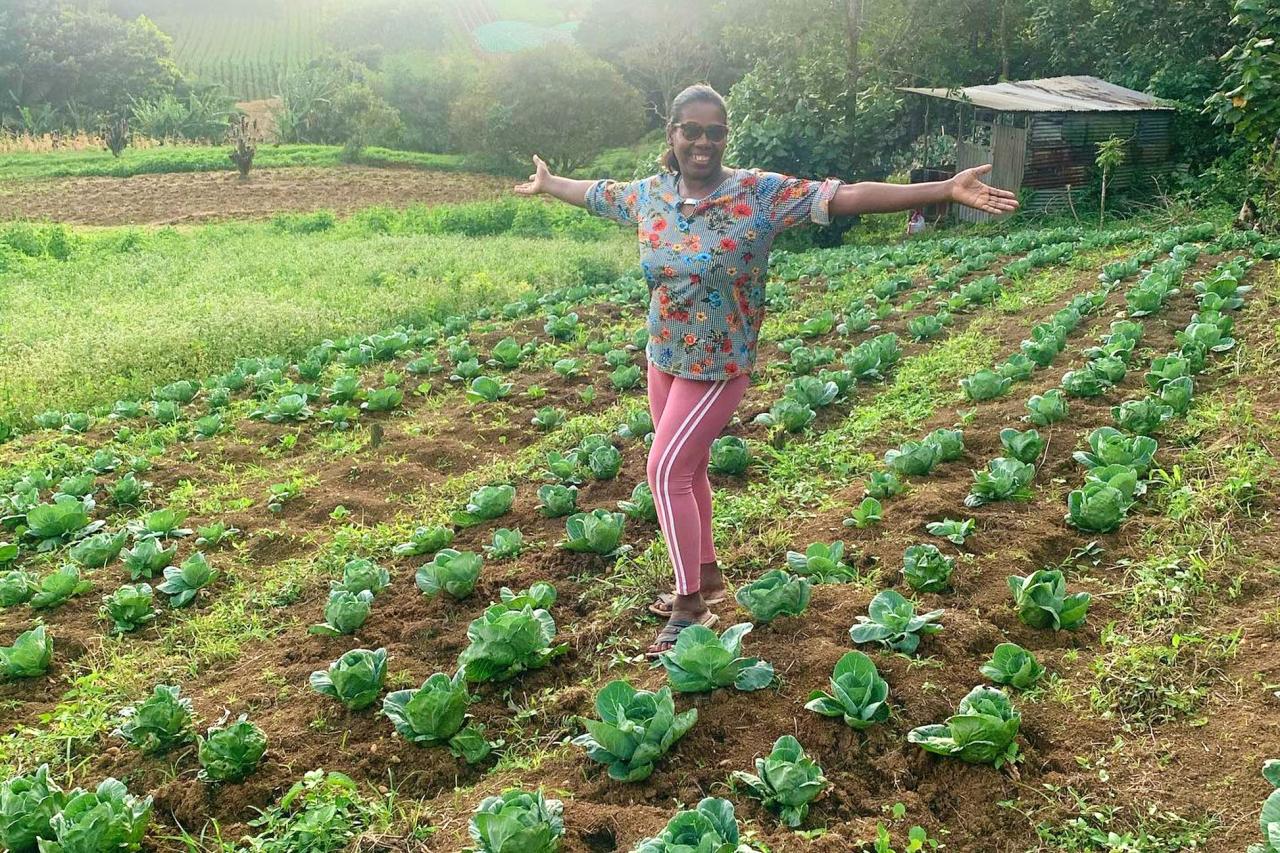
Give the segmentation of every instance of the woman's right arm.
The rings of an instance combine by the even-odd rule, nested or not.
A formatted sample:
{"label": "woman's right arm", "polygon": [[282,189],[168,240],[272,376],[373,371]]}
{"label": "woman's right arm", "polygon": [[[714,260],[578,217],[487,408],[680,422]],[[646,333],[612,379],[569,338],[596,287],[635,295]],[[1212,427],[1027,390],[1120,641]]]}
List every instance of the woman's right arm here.
{"label": "woman's right arm", "polygon": [[516,193],[526,195],[548,194],[564,202],[580,207],[586,207],[586,193],[596,181],[571,179],[552,175],[545,163],[536,154],[533,158],[536,169],[528,181],[513,188]]}

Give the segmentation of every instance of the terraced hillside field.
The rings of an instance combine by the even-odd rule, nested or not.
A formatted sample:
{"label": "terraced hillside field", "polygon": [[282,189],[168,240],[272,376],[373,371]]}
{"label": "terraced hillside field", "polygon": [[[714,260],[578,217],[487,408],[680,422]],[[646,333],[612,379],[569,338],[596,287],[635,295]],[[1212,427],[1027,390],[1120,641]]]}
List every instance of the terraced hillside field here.
{"label": "terraced hillside field", "polygon": [[[101,792],[153,850],[363,849],[584,851],[705,849],[804,850],[1099,851],[1242,850],[1259,838],[1258,813],[1273,788],[1260,772],[1280,741],[1276,508],[1278,244],[1193,223],[1174,228],[1048,229],[776,256],[758,378],[711,458],[718,552],[735,595],[715,607],[726,647],[693,649],[698,632],[654,668],[639,655],[659,625],[643,606],[671,581],[645,478],[644,281],[629,277],[540,293],[430,325],[320,342],[301,359],[245,358],[223,375],[190,377],[91,412],[48,411],[0,448],[0,595],[0,665],[0,766],[9,794],[63,815],[31,832],[66,835],[77,825],[49,784],[91,787],[110,776],[128,788]],[[618,680],[647,692],[624,713],[661,732],[669,687],[681,734],[644,750],[593,722],[622,714]],[[790,735],[813,763],[794,760]]]}

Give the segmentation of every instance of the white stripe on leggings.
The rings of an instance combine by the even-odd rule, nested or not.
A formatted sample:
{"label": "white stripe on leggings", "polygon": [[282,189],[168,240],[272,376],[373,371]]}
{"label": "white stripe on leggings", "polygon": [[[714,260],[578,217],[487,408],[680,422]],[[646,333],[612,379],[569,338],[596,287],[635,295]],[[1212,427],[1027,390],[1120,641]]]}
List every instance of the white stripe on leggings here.
{"label": "white stripe on leggings", "polygon": [[676,459],[687,440],[728,384],[727,380],[713,383],[713,387],[692,407],[682,423],[675,432],[666,450],[659,460],[656,481],[664,500],[660,501],[655,494],[655,504],[667,519],[668,529],[666,535],[669,553],[676,576],[678,594],[689,594],[680,590],[685,575],[682,560],[678,555],[679,551],[674,540],[675,522],[668,499],[670,473]]}

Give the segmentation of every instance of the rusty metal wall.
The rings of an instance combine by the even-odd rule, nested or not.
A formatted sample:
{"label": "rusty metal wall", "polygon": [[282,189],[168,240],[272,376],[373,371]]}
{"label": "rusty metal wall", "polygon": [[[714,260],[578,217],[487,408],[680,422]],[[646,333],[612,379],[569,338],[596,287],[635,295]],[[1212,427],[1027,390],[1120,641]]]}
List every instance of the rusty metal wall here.
{"label": "rusty metal wall", "polygon": [[1097,144],[1113,136],[1128,139],[1126,161],[1111,172],[1110,185],[1116,189],[1150,186],[1150,177],[1166,175],[1173,167],[1169,161],[1171,116],[1169,111],[1110,112],[1036,113],[1029,129],[1028,156],[1021,184],[1037,191],[1028,202],[1028,209],[1046,209],[1059,207],[1064,203],[1069,185],[1073,197],[1091,184],[1096,167]]}

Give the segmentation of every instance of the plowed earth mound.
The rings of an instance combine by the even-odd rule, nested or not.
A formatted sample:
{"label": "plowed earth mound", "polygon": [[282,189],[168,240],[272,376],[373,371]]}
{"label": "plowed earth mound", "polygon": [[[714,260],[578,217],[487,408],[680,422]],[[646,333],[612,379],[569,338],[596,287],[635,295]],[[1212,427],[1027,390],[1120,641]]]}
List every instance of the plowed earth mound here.
{"label": "plowed earth mound", "polygon": [[375,205],[406,207],[415,204],[456,203],[497,198],[508,192],[513,181],[488,175],[459,172],[377,168],[346,165],[328,168],[305,167],[257,169],[243,182],[235,172],[200,172],[149,174],[122,178],[102,177],[64,178],[27,182],[0,189],[0,214],[3,218],[49,220],[82,225],[173,224],[266,218],[280,212],[304,212],[325,209],[344,214]]}

